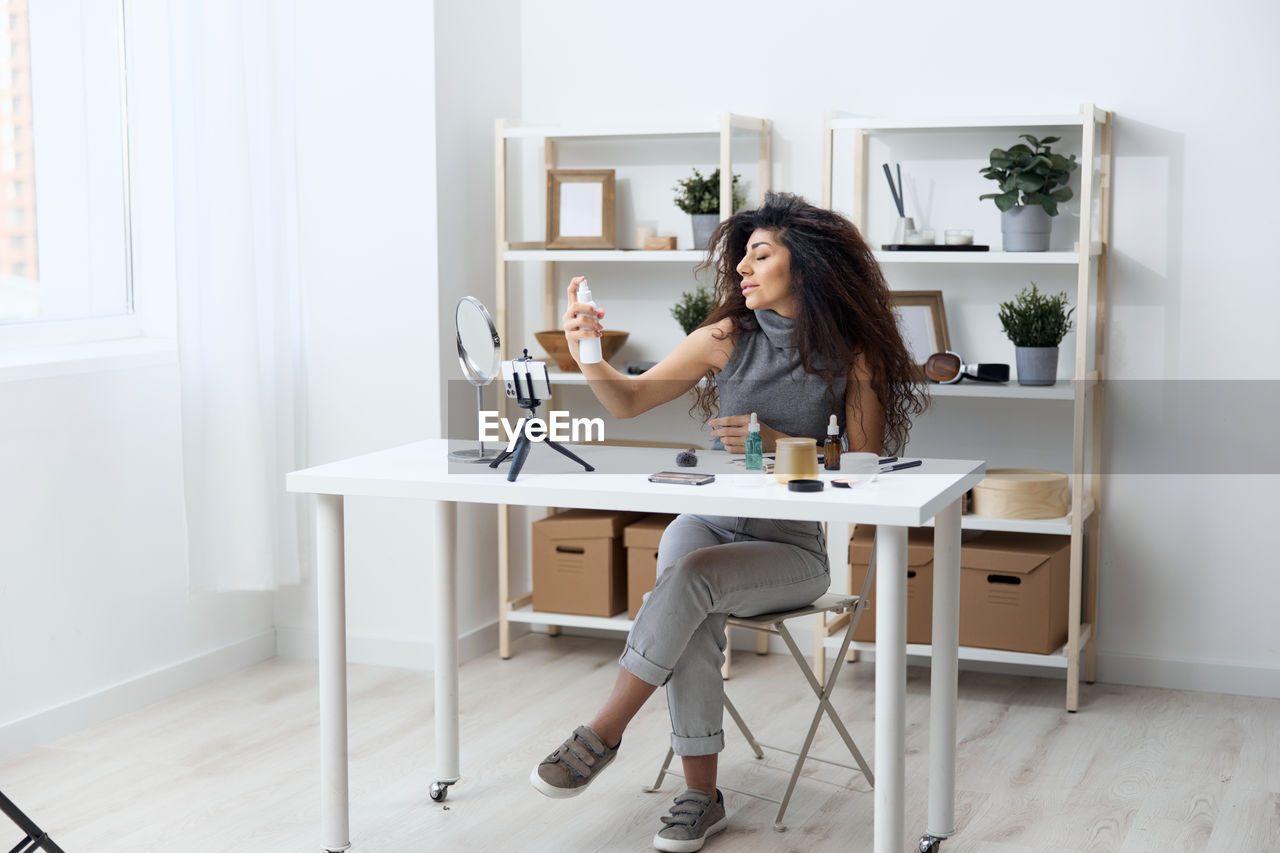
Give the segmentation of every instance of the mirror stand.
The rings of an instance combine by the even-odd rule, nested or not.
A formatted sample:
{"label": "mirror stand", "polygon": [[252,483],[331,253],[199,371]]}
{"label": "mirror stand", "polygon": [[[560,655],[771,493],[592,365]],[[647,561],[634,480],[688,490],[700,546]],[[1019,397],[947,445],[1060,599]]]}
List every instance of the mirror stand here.
{"label": "mirror stand", "polygon": [[[482,438],[478,438],[478,448],[460,449],[450,451],[449,458],[454,461],[473,463],[489,463],[498,458],[500,451],[496,448],[492,451],[486,451],[485,443]],[[483,410],[482,394],[484,385],[475,385],[477,401],[477,428],[479,432],[480,414]]]}

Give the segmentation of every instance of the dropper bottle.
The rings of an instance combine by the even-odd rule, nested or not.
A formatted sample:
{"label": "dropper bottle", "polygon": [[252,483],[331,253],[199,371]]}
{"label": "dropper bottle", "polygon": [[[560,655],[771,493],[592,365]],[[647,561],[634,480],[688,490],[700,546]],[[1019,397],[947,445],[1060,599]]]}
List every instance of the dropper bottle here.
{"label": "dropper bottle", "polygon": [[836,414],[831,414],[827,430],[827,437],[824,446],[824,469],[840,471],[841,444]]}
{"label": "dropper bottle", "polygon": [[751,414],[745,445],[746,458],[745,463],[748,470],[763,471],[763,442],[756,413]]}

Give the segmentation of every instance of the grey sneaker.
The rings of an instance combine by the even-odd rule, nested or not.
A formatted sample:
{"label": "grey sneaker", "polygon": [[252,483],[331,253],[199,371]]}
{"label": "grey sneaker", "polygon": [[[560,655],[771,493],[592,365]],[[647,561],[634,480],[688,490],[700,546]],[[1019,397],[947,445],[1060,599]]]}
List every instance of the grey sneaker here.
{"label": "grey sneaker", "polygon": [[534,788],[546,796],[554,798],[566,798],[578,795],[616,756],[617,748],[609,748],[597,733],[585,724],[576,728],[571,736],[536,767],[531,774],[530,781]]}
{"label": "grey sneaker", "polygon": [[661,821],[667,825],[653,837],[654,849],[671,853],[689,853],[700,850],[708,837],[725,829],[728,823],[722,795],[717,789],[715,799],[700,790],[690,788],[676,797],[669,816],[662,816]]}

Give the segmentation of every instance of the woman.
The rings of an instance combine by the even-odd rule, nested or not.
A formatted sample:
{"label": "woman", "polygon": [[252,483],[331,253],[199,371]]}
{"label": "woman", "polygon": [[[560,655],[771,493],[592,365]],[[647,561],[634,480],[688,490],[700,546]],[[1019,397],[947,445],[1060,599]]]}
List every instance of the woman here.
{"label": "woman", "polygon": [[[715,380],[698,387],[696,402],[719,445],[742,454],[751,413],[757,413],[766,453],[787,435],[824,439],[830,413],[836,414],[850,451],[897,452],[905,445],[912,415],[923,410],[925,401],[914,384],[915,368],[897,329],[890,294],[872,253],[850,221],[786,193],[769,193],[760,209],[741,212],[721,223],[712,238],[706,267],[715,267],[715,309],[707,320],[642,377],[628,378],[605,363],[580,365],[594,393],[615,417],[630,418],[686,393],[707,375]],[[653,839],[658,851],[693,851],[727,825],[722,796],[716,787],[717,754],[723,748],[721,671],[728,614],[746,616],[806,606],[828,590],[830,581],[824,538],[819,523],[682,514],[666,529],[659,546],[657,580],[630,632],[612,693],[600,711],[533,770],[531,784],[549,797],[570,797],[579,793],[614,759],[625,727],[658,685],[666,685],[673,728],[672,747],[681,758],[687,787]],[[575,361],[580,340],[601,334],[604,312],[575,300],[580,277],[569,285],[564,330]]]}

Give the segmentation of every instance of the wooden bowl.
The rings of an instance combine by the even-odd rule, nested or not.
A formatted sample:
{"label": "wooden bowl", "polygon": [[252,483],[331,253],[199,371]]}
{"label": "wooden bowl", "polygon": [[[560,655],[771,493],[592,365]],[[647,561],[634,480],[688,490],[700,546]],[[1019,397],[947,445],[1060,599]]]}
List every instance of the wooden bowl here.
{"label": "wooden bowl", "polygon": [[[556,363],[559,369],[566,372],[580,372],[580,368],[570,354],[567,341],[563,330],[543,331],[535,333],[536,338],[543,349]],[[605,361],[609,361],[621,348],[629,337],[629,332],[605,329],[601,341],[602,356]]]}
{"label": "wooden bowl", "polygon": [[1068,478],[1066,474],[1047,470],[1011,468],[1005,469],[988,469],[987,476],[973,489],[973,514],[998,518],[1023,519],[1059,518],[1067,515],[1070,511]]}

